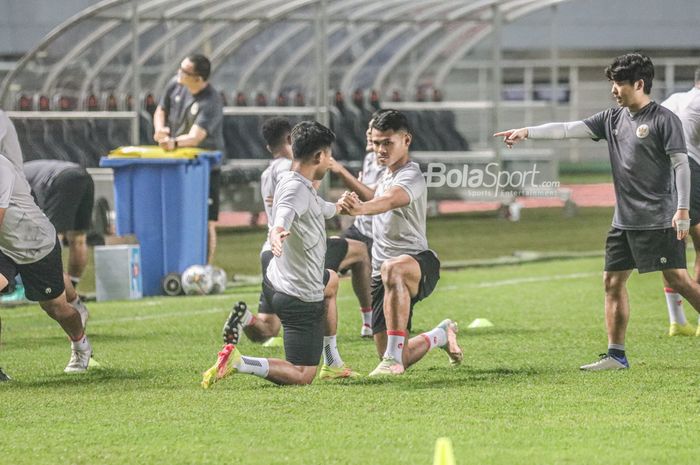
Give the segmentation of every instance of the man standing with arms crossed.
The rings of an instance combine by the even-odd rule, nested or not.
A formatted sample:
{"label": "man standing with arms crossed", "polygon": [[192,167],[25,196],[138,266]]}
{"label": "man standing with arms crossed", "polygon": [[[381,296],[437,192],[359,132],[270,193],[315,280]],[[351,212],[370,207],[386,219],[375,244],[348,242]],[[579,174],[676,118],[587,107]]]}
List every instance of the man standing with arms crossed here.
{"label": "man standing with arms crossed", "polygon": [[[625,336],[629,315],[629,305],[626,283],[634,268],[641,272],[661,271],[665,280],[700,312],[700,285],[691,280],[686,268],[685,241],[690,225],[689,215],[690,173],[681,122],[672,112],[651,100],[650,95],[654,73],[653,65],[649,57],[636,53],[618,56],[604,72],[612,85],[611,92],[619,107],[605,110],[582,121],[546,124],[539,126],[507,130],[493,135],[503,137],[508,147],[527,138],[541,139],[590,138],[596,140],[605,139],[608,145],[616,197],[616,206],[611,229],[607,236],[604,280],[605,290],[605,313],[608,338],[608,350],[599,360],[579,368],[588,371],[627,369],[629,365],[625,351]],[[674,179],[678,197],[676,204],[673,194]]]}
{"label": "man standing with arms crossed", "polygon": [[[180,147],[196,147],[219,151],[225,156],[225,147],[223,135],[223,104],[220,94],[208,81],[211,71],[211,63],[205,56],[196,54],[187,56],[181,63],[177,75],[168,85],[153,116],[154,130],[154,139],[164,150],[174,150]],[[216,247],[216,233],[215,224],[218,219],[221,166],[212,166],[210,181],[208,219],[208,244],[207,263],[212,266]]]}
{"label": "man standing with arms crossed", "polygon": [[344,210],[351,215],[373,215],[372,282],[372,329],[377,350],[381,361],[369,376],[390,376],[403,374],[406,368],[422,359],[432,348],[439,347],[446,351],[453,366],[462,362],[463,354],[456,340],[457,325],[447,318],[430,331],[409,339],[414,305],[432,293],[439,279],[440,263],[435,253],[429,249],[426,234],[427,186],[418,164],[410,160],[409,149],[412,137],[406,117],[400,111],[388,110],[377,116],[372,122],[371,137],[378,163],[386,168],[371,200],[363,202],[355,192],[346,192],[339,202]]}

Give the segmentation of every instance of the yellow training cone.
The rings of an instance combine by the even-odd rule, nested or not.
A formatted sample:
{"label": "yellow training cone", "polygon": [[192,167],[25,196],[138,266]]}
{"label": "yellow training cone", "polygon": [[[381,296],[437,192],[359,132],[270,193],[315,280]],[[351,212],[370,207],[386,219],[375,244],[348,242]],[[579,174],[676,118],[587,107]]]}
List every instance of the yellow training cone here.
{"label": "yellow training cone", "polygon": [[437,439],[435,449],[434,460],[433,465],[455,465],[455,461],[451,439],[444,437]]}

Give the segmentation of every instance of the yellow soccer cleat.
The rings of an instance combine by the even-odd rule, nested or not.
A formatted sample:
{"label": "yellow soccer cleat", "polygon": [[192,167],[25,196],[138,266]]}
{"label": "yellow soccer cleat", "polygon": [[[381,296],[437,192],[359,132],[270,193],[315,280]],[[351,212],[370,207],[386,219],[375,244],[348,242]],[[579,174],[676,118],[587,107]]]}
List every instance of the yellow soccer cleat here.
{"label": "yellow soccer cleat", "polygon": [[226,344],[218,354],[217,362],[210,368],[203,373],[203,377],[201,385],[204,389],[208,389],[212,385],[222,379],[236,372],[236,366],[240,363],[241,357],[240,353],[233,344]]}
{"label": "yellow soccer cleat", "polygon": [[689,323],[686,323],[682,325],[678,323],[671,323],[669,329],[669,336],[692,336],[696,335],[696,327]]}
{"label": "yellow soccer cleat", "polygon": [[359,373],[355,372],[349,367],[346,365],[339,367],[332,367],[328,365],[324,364],[321,369],[318,378],[323,381],[333,380],[337,379],[356,378],[361,376]]}

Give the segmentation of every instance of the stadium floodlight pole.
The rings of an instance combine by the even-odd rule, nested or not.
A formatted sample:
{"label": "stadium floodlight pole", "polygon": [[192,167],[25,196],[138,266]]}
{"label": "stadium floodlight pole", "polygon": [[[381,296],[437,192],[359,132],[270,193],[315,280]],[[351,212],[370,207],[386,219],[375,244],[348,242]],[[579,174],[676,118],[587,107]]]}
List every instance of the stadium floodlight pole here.
{"label": "stadium floodlight pole", "polygon": [[141,86],[140,77],[139,48],[139,23],[138,0],[132,0],[132,77],[132,104],[133,118],[131,126],[131,141],[132,145],[139,145],[140,129],[139,111],[140,101]]}
{"label": "stadium floodlight pole", "polygon": [[558,8],[557,4],[552,4],[551,9],[550,34],[550,62],[551,98],[550,97],[551,111],[551,121],[558,121],[556,113],[558,98],[558,83],[559,77],[558,70],[559,52],[558,21]]}
{"label": "stadium floodlight pole", "polygon": [[327,0],[319,0],[317,7],[315,21],[316,71],[316,120],[325,126],[329,125],[328,91],[329,81],[329,76],[327,58],[328,53],[327,42],[328,16],[327,18]]}
{"label": "stadium floodlight pole", "polygon": [[[502,92],[502,13],[497,2],[492,7],[493,14],[492,15],[492,72],[493,76],[492,85],[492,99],[493,103],[492,112],[492,133],[497,132],[500,125],[500,115]],[[501,154],[501,141],[497,138],[493,138],[491,143],[494,153],[494,161],[500,168],[502,159]]]}

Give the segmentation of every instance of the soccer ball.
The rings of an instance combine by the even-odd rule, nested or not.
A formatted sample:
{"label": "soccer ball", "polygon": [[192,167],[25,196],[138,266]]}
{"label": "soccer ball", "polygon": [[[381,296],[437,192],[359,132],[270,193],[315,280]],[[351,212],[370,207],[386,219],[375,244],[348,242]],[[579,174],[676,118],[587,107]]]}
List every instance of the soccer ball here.
{"label": "soccer ball", "polygon": [[227,275],[225,271],[221,268],[217,267],[211,267],[211,274],[213,286],[210,292],[213,294],[219,294],[224,292],[226,288],[227,280]]}
{"label": "soccer ball", "polygon": [[205,295],[211,292],[213,282],[211,273],[207,271],[206,267],[199,265],[194,265],[187,268],[182,274],[181,283],[185,294],[190,295]]}

